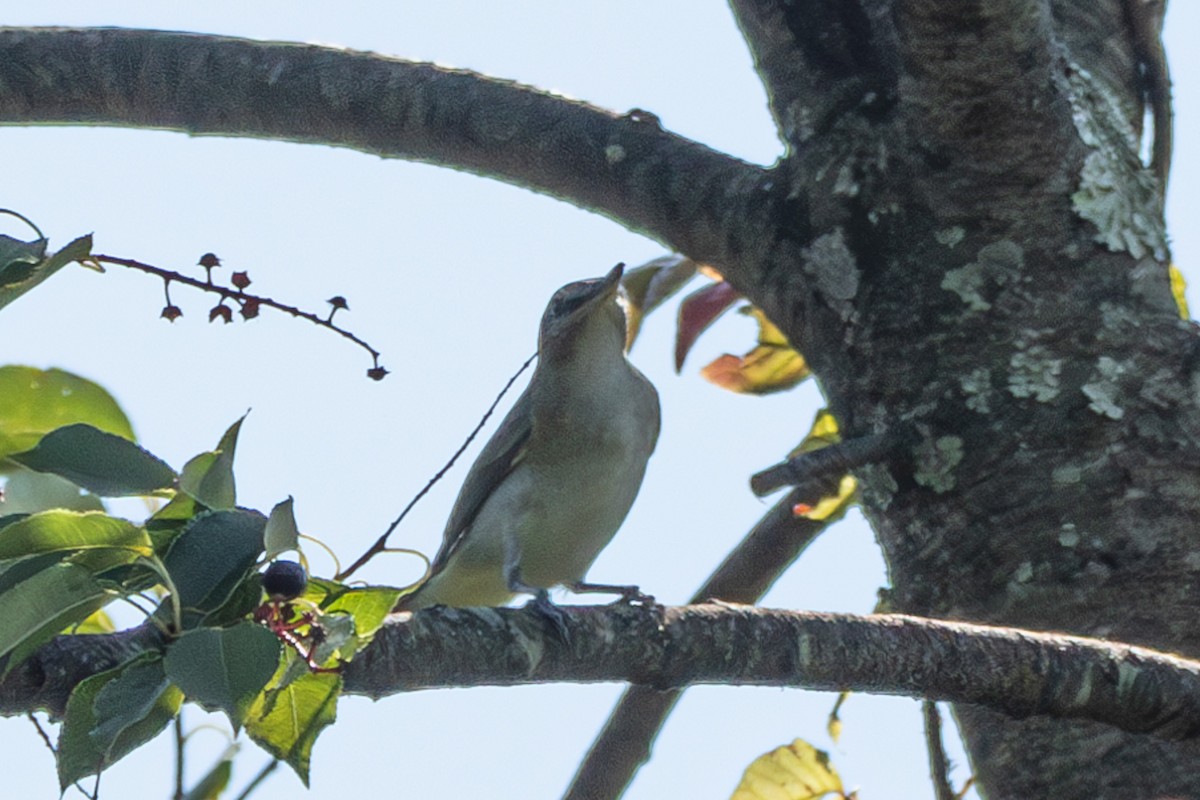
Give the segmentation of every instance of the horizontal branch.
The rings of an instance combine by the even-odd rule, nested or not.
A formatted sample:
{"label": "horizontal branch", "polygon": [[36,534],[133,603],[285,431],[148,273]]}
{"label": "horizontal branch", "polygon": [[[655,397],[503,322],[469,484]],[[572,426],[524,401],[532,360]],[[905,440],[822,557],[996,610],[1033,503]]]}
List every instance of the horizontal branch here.
{"label": "horizontal branch", "polygon": [[0,124],[86,124],[170,129],[196,135],[253,137],[345,147],[385,157],[421,161],[461,169],[539,191],[596,212],[710,264],[730,260],[730,238],[745,239],[746,209],[753,207],[768,171],[663,130],[652,114],[619,114],[525,86],[472,73],[338,48],[159,31],[118,29],[0,28]]}
{"label": "horizontal branch", "polygon": [[629,682],[664,690],[697,684],[785,686],[819,690],[890,694],[983,705],[1015,718],[1042,715],[1099,721],[1130,731],[1171,739],[1200,737],[1200,663],[1136,647],[1056,634],[1043,634],[897,615],[862,616],[769,610],[755,607],[713,604],[676,607],[563,607],[565,640],[532,609],[431,609],[400,617],[380,631],[373,643],[345,672],[345,691],[377,698],[413,689],[564,682]]}
{"label": "horizontal branch", "polygon": [[[1174,740],[1200,737],[1200,663],[1138,647],[1055,634],[1043,634],[897,615],[861,616],[773,610],[722,604],[681,606],[563,606],[561,620],[551,625],[537,609],[455,609],[440,607],[395,616],[344,671],[345,692],[378,698],[417,689],[569,682],[627,682],[665,690],[699,684],[777,686],[898,695],[981,705],[1017,719],[1037,715],[1100,721],[1128,731]],[[149,625],[117,634],[59,636],[0,680],[0,716],[42,709],[61,714],[70,691],[81,680],[162,645],[157,632]]]}

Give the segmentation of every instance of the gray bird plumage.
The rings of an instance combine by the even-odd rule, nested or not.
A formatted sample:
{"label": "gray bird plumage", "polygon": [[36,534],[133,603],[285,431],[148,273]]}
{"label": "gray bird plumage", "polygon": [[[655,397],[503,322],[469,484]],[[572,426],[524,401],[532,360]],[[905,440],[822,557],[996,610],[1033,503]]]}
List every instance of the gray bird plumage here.
{"label": "gray bird plumage", "polygon": [[620,264],[603,278],[572,283],[556,291],[543,315],[539,337],[539,362],[529,385],[487,443],[470,470],[452,510],[428,581],[400,602],[400,608],[409,610],[436,605],[467,606],[504,604],[518,592],[544,590],[557,585],[578,583],[622,524],[640,488],[646,465],[656,443],[660,422],[657,391],[625,357],[625,313],[616,300],[623,268]]}

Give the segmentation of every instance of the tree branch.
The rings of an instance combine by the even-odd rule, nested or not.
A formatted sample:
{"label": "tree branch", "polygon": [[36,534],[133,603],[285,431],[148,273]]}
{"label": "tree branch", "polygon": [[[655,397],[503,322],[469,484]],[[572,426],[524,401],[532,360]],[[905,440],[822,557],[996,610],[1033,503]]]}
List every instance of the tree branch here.
{"label": "tree branch", "polygon": [[336,48],[158,31],[110,29],[0,28],[0,124],[95,124],[168,129],[199,135],[254,137],[346,147],[381,156],[429,162],[507,181],[595,211],[706,263],[728,263],[740,249],[729,241],[744,238],[751,203],[768,171],[663,130],[650,115],[622,115],[528,87],[467,72]]}
{"label": "tree branch", "polygon": [[[1200,738],[1200,663],[1138,647],[1081,638],[895,615],[854,616],[712,604],[676,607],[614,606],[562,606],[562,628],[549,624],[537,609],[457,609],[438,607],[395,617],[344,671],[345,692],[376,698],[418,689],[559,682],[628,682],[663,690],[698,684],[784,686],[817,690],[893,694],[980,705],[1017,719],[1037,715],[1090,720],[1169,740]],[[0,681],[0,714],[10,715],[42,709],[61,714],[69,690],[82,679],[161,645],[145,627],[117,634],[60,636]]]}
{"label": "tree branch", "polygon": [[784,140],[793,148],[829,130],[844,113],[856,109],[883,109],[894,100],[895,69],[888,69],[884,62],[888,49],[880,46],[874,26],[859,0],[803,0],[799,2],[765,2],[761,0],[731,0],[731,9],[753,55],[756,68],[766,87],[773,117]]}
{"label": "tree branch", "polygon": [[982,705],[1016,718],[1040,715],[1100,721],[1129,731],[1174,740],[1200,737],[1200,663],[1141,648],[1055,634],[1043,634],[897,615],[864,616],[782,611],[724,604],[647,608],[638,606],[562,607],[565,640],[533,609],[430,609],[396,618],[344,672],[346,692],[376,698],[417,689],[554,682],[628,682],[665,690],[696,684],[785,686],[818,690],[894,694]]}

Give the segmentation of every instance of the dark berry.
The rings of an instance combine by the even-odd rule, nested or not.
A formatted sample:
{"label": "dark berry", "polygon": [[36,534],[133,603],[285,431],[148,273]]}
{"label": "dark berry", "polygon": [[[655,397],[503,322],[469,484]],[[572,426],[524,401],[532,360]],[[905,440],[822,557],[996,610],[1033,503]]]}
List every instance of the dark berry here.
{"label": "dark berry", "polygon": [[265,592],[274,600],[289,600],[300,596],[305,590],[307,583],[307,576],[305,570],[299,563],[283,560],[278,560],[271,563],[264,572],[262,576],[262,585]]}

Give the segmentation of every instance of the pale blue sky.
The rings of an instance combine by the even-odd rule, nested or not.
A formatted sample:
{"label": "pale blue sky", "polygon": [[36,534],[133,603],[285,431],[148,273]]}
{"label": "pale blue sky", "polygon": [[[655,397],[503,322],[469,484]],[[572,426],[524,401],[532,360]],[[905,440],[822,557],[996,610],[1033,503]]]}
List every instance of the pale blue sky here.
{"label": "pale blue sky", "polygon": [[[340,320],[376,345],[392,375],[379,385],[363,378],[368,358],[338,338],[269,311],[250,325],[213,326],[205,321],[210,299],[175,288],[172,295],[186,315],[172,326],[159,319],[161,283],[139,275],[68,270],[0,314],[1,362],[65,367],[100,380],[124,403],[144,444],[176,466],[214,444],[227,424],[251,407],[238,452],[240,502],[265,509],[290,493],[301,527],[352,560],[457,446],[501,385],[534,348],[538,320],[546,299],[562,282],[601,274],[617,261],[636,264],[663,253],[659,246],[565,204],[463,174],[327,148],[107,129],[0,129],[6,167],[3,203],[33,217],[57,245],[94,230],[97,251],[188,269],[203,251],[216,251],[230,268],[248,270],[258,291],[317,309],[330,294],[346,295],[353,311]],[[469,68],[551,89],[615,109],[648,108],[670,129],[752,161],[770,164],[779,151],[748,56],[724,5],[683,0],[485,3],[447,0],[417,3],[213,2],[189,5],[144,2],[5,4],[5,23],[155,27],[332,44]],[[639,584],[665,602],[681,602],[767,507],[745,489],[746,475],[778,459],[805,431],[820,402],[813,386],[767,400],[733,396],[706,385],[694,372],[706,359],[750,345],[751,323],[731,317],[704,337],[681,378],[670,370],[671,313],[651,318],[633,356],[662,394],[665,427],[640,500],[619,536],[590,573],[595,580]],[[559,794],[620,690],[611,685],[422,692],[373,703],[348,698],[315,749],[311,797],[378,796],[541,798]],[[755,755],[801,736],[830,751],[845,780],[866,798],[930,798],[916,702],[855,696],[844,709],[845,733],[837,746],[823,732],[833,695],[771,689],[700,688],[687,693],[629,798],[725,797]],[[784,607],[868,612],[885,577],[869,531],[856,517],[827,534],[775,588],[766,603]],[[1200,184],[1200,159],[1195,150],[1200,69],[1182,44],[1172,49],[1177,91],[1177,158],[1170,199],[1176,259],[1186,271],[1200,258],[1195,228],[1179,222]],[[53,762],[26,720],[0,720],[8,792],[28,797],[54,796]],[[170,747],[162,739],[105,774],[104,797],[167,797],[170,790]],[[423,501],[393,541],[433,552],[465,464]],[[373,565],[362,576],[394,584],[415,578],[417,567],[398,558]],[[255,796],[264,800],[304,797],[296,779],[282,769]],[[1177,41],[1200,24],[1195,5],[1174,3],[1169,23]],[[219,734],[201,732],[191,763],[197,775],[223,746]],[[239,785],[258,769],[262,756],[249,744],[234,777]]]}

